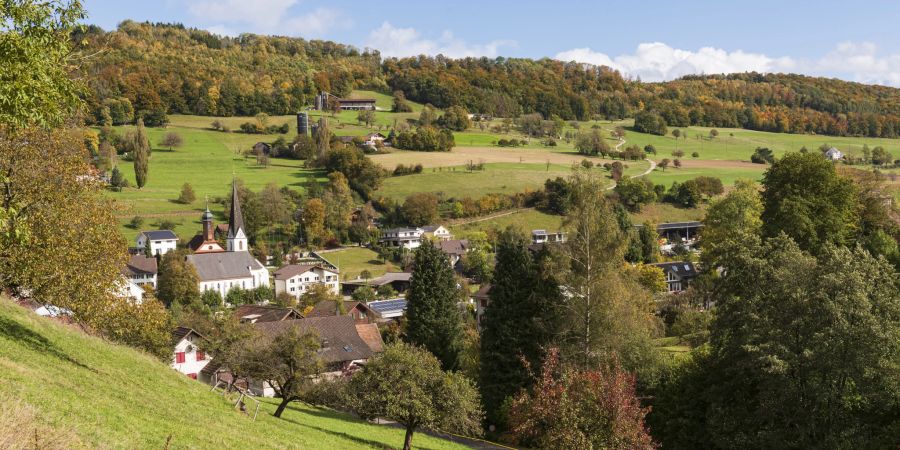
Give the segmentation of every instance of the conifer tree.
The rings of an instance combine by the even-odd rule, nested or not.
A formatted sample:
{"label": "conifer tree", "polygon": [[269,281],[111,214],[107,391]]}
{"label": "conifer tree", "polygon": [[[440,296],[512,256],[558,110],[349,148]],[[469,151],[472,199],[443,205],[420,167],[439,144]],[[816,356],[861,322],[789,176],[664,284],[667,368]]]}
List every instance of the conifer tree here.
{"label": "conifer tree", "polygon": [[150,145],[142,119],[138,119],[137,125],[137,129],[131,137],[130,148],[134,162],[134,166],[136,182],[139,189],[143,187],[146,183],[149,169]]}
{"label": "conifer tree", "polygon": [[458,297],[455,277],[446,255],[429,241],[425,241],[415,252],[414,270],[407,299],[407,336],[410,343],[423,347],[432,353],[439,359],[444,370],[457,370],[459,363],[459,357],[463,347],[463,331],[461,317],[457,302]]}
{"label": "conifer tree", "polygon": [[554,304],[559,297],[559,289],[555,281],[541,277],[540,266],[549,256],[549,252],[543,248],[533,259],[528,249],[529,240],[521,230],[510,227],[501,233],[497,246],[496,263],[493,281],[489,292],[490,300],[482,322],[480,387],[489,422],[495,425],[502,423],[499,410],[505,399],[531,383],[532,377],[523,359],[534,368],[539,367],[543,358],[543,348],[551,342],[555,322],[553,318],[556,309]]}

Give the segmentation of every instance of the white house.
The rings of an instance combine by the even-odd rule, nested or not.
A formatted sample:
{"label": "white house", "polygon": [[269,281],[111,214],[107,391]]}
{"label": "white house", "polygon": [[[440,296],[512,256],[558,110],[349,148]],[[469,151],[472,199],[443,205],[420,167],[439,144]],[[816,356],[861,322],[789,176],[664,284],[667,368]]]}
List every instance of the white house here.
{"label": "white house", "polygon": [[422,227],[423,232],[423,236],[427,238],[442,241],[450,240],[453,236],[448,229],[440,225],[431,225]]}
{"label": "white house", "polygon": [[377,148],[378,144],[384,144],[386,137],[380,133],[371,133],[365,136],[364,145],[374,149]]}
{"label": "white house", "polygon": [[174,344],[171,366],[174,369],[193,379],[197,379],[202,370],[210,361],[211,357],[198,348],[198,342],[203,338],[200,334],[190,328],[178,327],[172,333]]}
{"label": "white house", "polygon": [[417,249],[421,245],[424,232],[423,228],[394,228],[392,229],[383,230],[380,240],[384,245],[391,247],[400,247],[409,250]]}
{"label": "white house", "polygon": [[141,231],[136,238],[136,247],[143,249],[149,245],[151,255],[163,255],[169,251],[176,249],[179,238],[172,230],[154,230],[152,231]]}
{"label": "white house", "polygon": [[316,264],[291,264],[279,268],[274,274],[275,293],[278,295],[282,293],[287,293],[296,298],[298,298],[309,290],[313,285],[322,284],[327,286],[330,292],[336,295],[340,293],[339,276],[338,271]]}
{"label": "white house", "polygon": [[566,233],[560,231],[554,232],[549,232],[540,228],[539,230],[532,230],[532,244],[553,243],[559,243],[566,242],[567,237]]}
{"label": "white house", "polygon": [[844,156],[844,154],[839,150],[834,147],[830,147],[824,154],[824,156],[828,159],[832,161],[836,161],[841,160]]}
{"label": "white house", "polygon": [[144,294],[144,288],[132,282],[129,278],[123,277],[117,284],[114,294],[121,299],[140,305],[142,303]]}
{"label": "white house", "polygon": [[[237,287],[244,289],[253,289],[264,286],[269,286],[269,274],[266,268],[249,253],[247,239],[244,229],[236,183],[233,183],[232,204],[229,220],[229,227],[226,242],[226,250],[202,248],[203,253],[199,252],[187,256],[187,261],[194,266],[198,274],[200,291],[214,290],[224,298],[230,289]],[[212,235],[212,216],[206,212],[202,218],[204,226],[204,239]]]}
{"label": "white house", "polygon": [[669,293],[679,293],[685,291],[689,286],[692,280],[697,277],[698,273],[693,263],[680,261],[676,262],[656,263],[651,265],[658,267],[663,270],[667,285],[667,289]]}

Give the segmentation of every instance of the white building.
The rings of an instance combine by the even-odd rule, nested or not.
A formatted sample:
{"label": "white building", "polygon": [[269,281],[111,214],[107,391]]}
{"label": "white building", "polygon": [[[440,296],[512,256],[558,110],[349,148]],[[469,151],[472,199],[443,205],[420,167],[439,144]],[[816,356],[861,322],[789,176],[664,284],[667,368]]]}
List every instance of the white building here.
{"label": "white building", "polygon": [[287,293],[296,298],[298,298],[309,290],[313,285],[322,284],[327,286],[330,292],[336,295],[340,293],[339,276],[338,271],[316,264],[291,264],[279,268],[274,274],[274,280],[276,296],[282,293]]}
{"label": "white building", "polygon": [[139,305],[142,303],[144,294],[144,288],[136,284],[127,278],[123,277],[117,284],[114,292],[117,297],[122,299]]}
{"label": "white building", "polygon": [[440,241],[444,241],[452,239],[453,236],[448,229],[440,225],[430,225],[423,227],[422,226],[423,234],[426,238],[433,239]]}
{"label": "white building", "polygon": [[840,151],[834,147],[830,147],[824,154],[824,156],[828,159],[832,161],[836,161],[841,160],[844,156],[844,154]]}
{"label": "white building", "polygon": [[400,247],[409,250],[417,249],[421,245],[424,232],[423,228],[394,228],[392,229],[383,230],[380,240],[384,245],[391,247]]}
{"label": "white building", "polygon": [[203,338],[200,334],[190,328],[178,327],[172,332],[173,340],[175,343],[171,363],[171,367],[180,372],[193,379],[197,379],[202,370],[210,361],[211,357],[198,348],[198,342]]}
{"label": "white building", "polygon": [[566,233],[560,231],[554,232],[549,232],[540,228],[539,230],[532,230],[532,244],[553,243],[561,243],[566,242],[567,237]]}
{"label": "white building", "polygon": [[371,133],[365,136],[364,145],[369,147],[373,149],[377,148],[379,144],[384,144],[386,137],[380,133]]}
{"label": "white building", "polygon": [[136,238],[136,248],[145,249],[149,245],[151,255],[163,255],[169,251],[176,249],[179,238],[172,230],[154,230],[152,231],[141,231]]}
{"label": "white building", "polygon": [[[224,298],[230,289],[237,287],[244,289],[253,289],[269,285],[269,274],[266,268],[249,253],[236,184],[233,182],[232,205],[229,220],[229,229],[226,241],[226,251],[221,251],[221,247],[192,254],[187,256],[187,261],[195,267],[199,280],[199,287],[201,291],[213,290],[217,292]],[[202,216],[205,237],[212,236],[212,215],[207,212]]]}

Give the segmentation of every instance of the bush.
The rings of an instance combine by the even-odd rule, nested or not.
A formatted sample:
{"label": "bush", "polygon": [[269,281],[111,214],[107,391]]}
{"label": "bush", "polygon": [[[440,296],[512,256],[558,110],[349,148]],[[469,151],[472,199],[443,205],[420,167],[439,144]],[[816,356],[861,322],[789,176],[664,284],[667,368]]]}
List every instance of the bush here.
{"label": "bush", "polygon": [[698,151],[697,153],[696,151],[691,154],[691,156],[694,158],[698,158],[700,156]]}
{"label": "bush", "polygon": [[774,157],[773,153],[770,149],[762,147],[757,147],[754,152],[751,156],[751,162],[758,164],[774,164]]}
{"label": "bush", "polygon": [[186,182],[182,187],[179,198],[177,199],[178,203],[184,204],[188,204],[192,203],[196,200],[196,196],[192,187],[191,184]]}
{"label": "bush", "polygon": [[144,219],[140,216],[135,215],[129,222],[129,227],[136,230],[140,228],[143,224],[144,223]]}

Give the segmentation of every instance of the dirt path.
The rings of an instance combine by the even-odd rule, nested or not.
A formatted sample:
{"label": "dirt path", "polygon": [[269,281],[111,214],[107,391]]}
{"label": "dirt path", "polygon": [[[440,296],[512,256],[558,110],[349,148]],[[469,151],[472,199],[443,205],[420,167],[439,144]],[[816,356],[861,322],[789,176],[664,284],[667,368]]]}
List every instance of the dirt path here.
{"label": "dirt path", "polygon": [[[641,177],[645,176],[649,174],[656,168],[657,164],[656,162],[648,158],[643,159],[649,162],[649,168],[640,174],[637,175],[631,178]],[[619,143],[614,147],[617,152],[621,146],[625,144],[625,139],[620,137]],[[613,190],[617,185],[617,183],[614,179],[612,185],[606,188],[606,190]]]}

